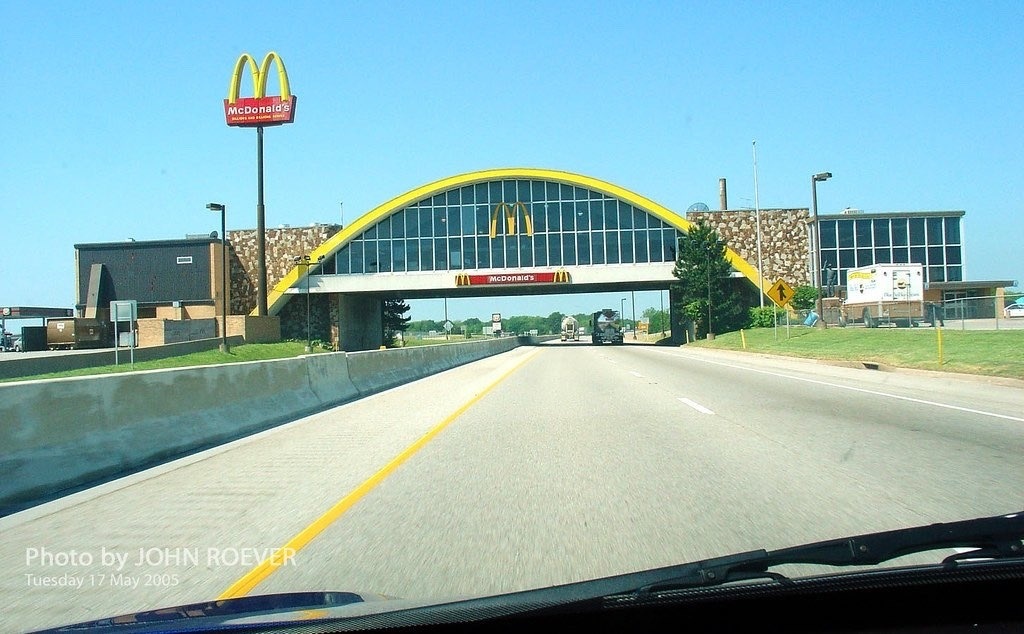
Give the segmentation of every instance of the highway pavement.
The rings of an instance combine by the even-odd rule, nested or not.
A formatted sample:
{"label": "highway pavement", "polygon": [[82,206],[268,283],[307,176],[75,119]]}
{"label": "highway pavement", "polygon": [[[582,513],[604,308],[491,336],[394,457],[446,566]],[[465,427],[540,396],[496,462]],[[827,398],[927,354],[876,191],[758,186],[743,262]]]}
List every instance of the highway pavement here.
{"label": "highway pavement", "polygon": [[[738,353],[643,345],[593,346],[585,341],[518,349],[330,410],[236,442],[0,519],[0,631],[21,631],[220,597],[313,590],[370,592],[398,597],[439,599],[486,595],[570,582],[760,548],[771,549],[859,533],[1022,510],[1024,483],[1024,391],[1020,382],[917,372],[884,372]],[[259,565],[276,550],[275,565]]]}

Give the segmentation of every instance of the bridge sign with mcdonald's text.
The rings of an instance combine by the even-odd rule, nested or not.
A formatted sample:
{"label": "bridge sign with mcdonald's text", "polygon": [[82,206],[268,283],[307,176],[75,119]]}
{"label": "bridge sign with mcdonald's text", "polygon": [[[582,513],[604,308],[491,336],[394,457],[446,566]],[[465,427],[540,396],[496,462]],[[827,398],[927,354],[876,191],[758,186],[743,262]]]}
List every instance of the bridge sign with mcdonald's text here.
{"label": "bridge sign with mcdonald's text", "polygon": [[455,281],[457,286],[496,285],[560,284],[567,284],[571,282],[569,273],[563,269],[549,272],[515,273],[501,273],[477,275],[471,274],[457,274]]}

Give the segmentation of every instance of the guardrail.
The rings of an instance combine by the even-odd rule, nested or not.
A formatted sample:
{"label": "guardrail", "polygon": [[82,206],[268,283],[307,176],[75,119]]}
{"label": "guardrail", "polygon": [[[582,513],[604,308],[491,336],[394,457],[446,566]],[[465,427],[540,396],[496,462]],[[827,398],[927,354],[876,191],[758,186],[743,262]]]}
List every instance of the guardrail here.
{"label": "guardrail", "polygon": [[[0,384],[0,517],[54,497],[275,426],[287,421],[526,344],[537,342],[537,338],[522,337],[453,344],[353,353],[325,353],[289,359]],[[188,398],[167,398],[185,394]]]}

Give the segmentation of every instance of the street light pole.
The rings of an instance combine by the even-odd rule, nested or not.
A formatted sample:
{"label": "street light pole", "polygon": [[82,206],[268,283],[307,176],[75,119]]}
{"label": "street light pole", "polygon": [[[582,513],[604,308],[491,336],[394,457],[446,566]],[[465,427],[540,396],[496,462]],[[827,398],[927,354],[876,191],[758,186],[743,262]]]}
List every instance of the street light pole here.
{"label": "street light pole", "polygon": [[296,265],[305,265],[305,285],[306,307],[306,334],[307,342],[304,350],[306,354],[311,352],[310,316],[309,280],[310,255],[304,255],[293,258]]}
{"label": "street light pole", "polygon": [[659,289],[659,298],[661,302],[661,313],[660,317],[661,333],[664,337],[665,328],[665,324],[667,320],[667,316],[665,315],[664,304],[664,291]]}
{"label": "street light pole", "polygon": [[637,324],[635,306],[635,291],[631,291],[631,298],[632,306],[631,313],[632,311],[633,329],[633,339],[636,340],[637,338]]}
{"label": "street light pole", "polygon": [[[305,255],[293,258],[296,265],[305,265],[305,284],[306,306],[306,334],[307,342],[305,348],[306,353],[312,353],[311,338],[311,326],[310,289],[309,272],[311,264],[311,259],[309,255]],[[319,256],[316,263],[320,265],[324,259],[324,256]]]}
{"label": "street light pole", "polygon": [[813,281],[817,290],[817,299],[816,306],[819,320],[816,325],[823,328],[828,328],[824,318],[823,311],[821,269],[821,246],[820,221],[817,210],[816,182],[827,180],[832,177],[832,172],[823,172],[811,176],[812,196],[812,212],[814,224],[814,232]]}
{"label": "street light pole", "polygon": [[220,345],[220,351],[224,353],[229,352],[226,333],[228,309],[227,305],[228,289],[228,280],[227,269],[228,265],[226,241],[226,205],[218,203],[209,203],[206,207],[211,211],[220,212],[221,216],[222,277],[221,283],[222,305],[222,315],[221,320],[222,342]]}
{"label": "street light pole", "polygon": [[711,288],[710,263],[710,253],[706,254],[707,258],[706,272],[707,276],[708,304],[708,327],[707,338],[711,340],[712,332],[712,311]]}
{"label": "street light pole", "polygon": [[758,264],[758,279],[760,308],[764,308],[764,273],[762,256],[761,233],[761,226],[759,206],[757,164],[756,140],[752,141],[753,149],[753,165],[754,187],[755,216],[756,234],[756,245]]}

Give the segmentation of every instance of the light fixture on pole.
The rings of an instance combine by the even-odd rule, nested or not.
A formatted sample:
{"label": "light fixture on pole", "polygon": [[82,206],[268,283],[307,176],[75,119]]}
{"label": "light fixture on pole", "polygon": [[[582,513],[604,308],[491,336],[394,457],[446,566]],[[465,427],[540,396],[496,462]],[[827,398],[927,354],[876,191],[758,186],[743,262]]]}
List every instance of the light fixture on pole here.
{"label": "light fixture on pole", "polygon": [[818,316],[818,320],[817,324],[821,327],[827,327],[823,313],[821,269],[820,226],[820,221],[817,210],[817,205],[816,186],[817,182],[825,181],[832,177],[832,172],[823,172],[811,176],[812,196],[812,210],[814,231],[813,266],[813,282],[817,291],[817,298],[816,307]]}
{"label": "light fixture on pole", "polygon": [[229,352],[226,333],[228,309],[227,299],[228,295],[228,280],[227,269],[228,265],[226,241],[226,205],[218,203],[210,203],[205,206],[211,211],[220,212],[221,216],[221,224],[222,276],[221,285],[222,307],[221,324],[222,342],[220,345],[220,351],[225,353]]}

